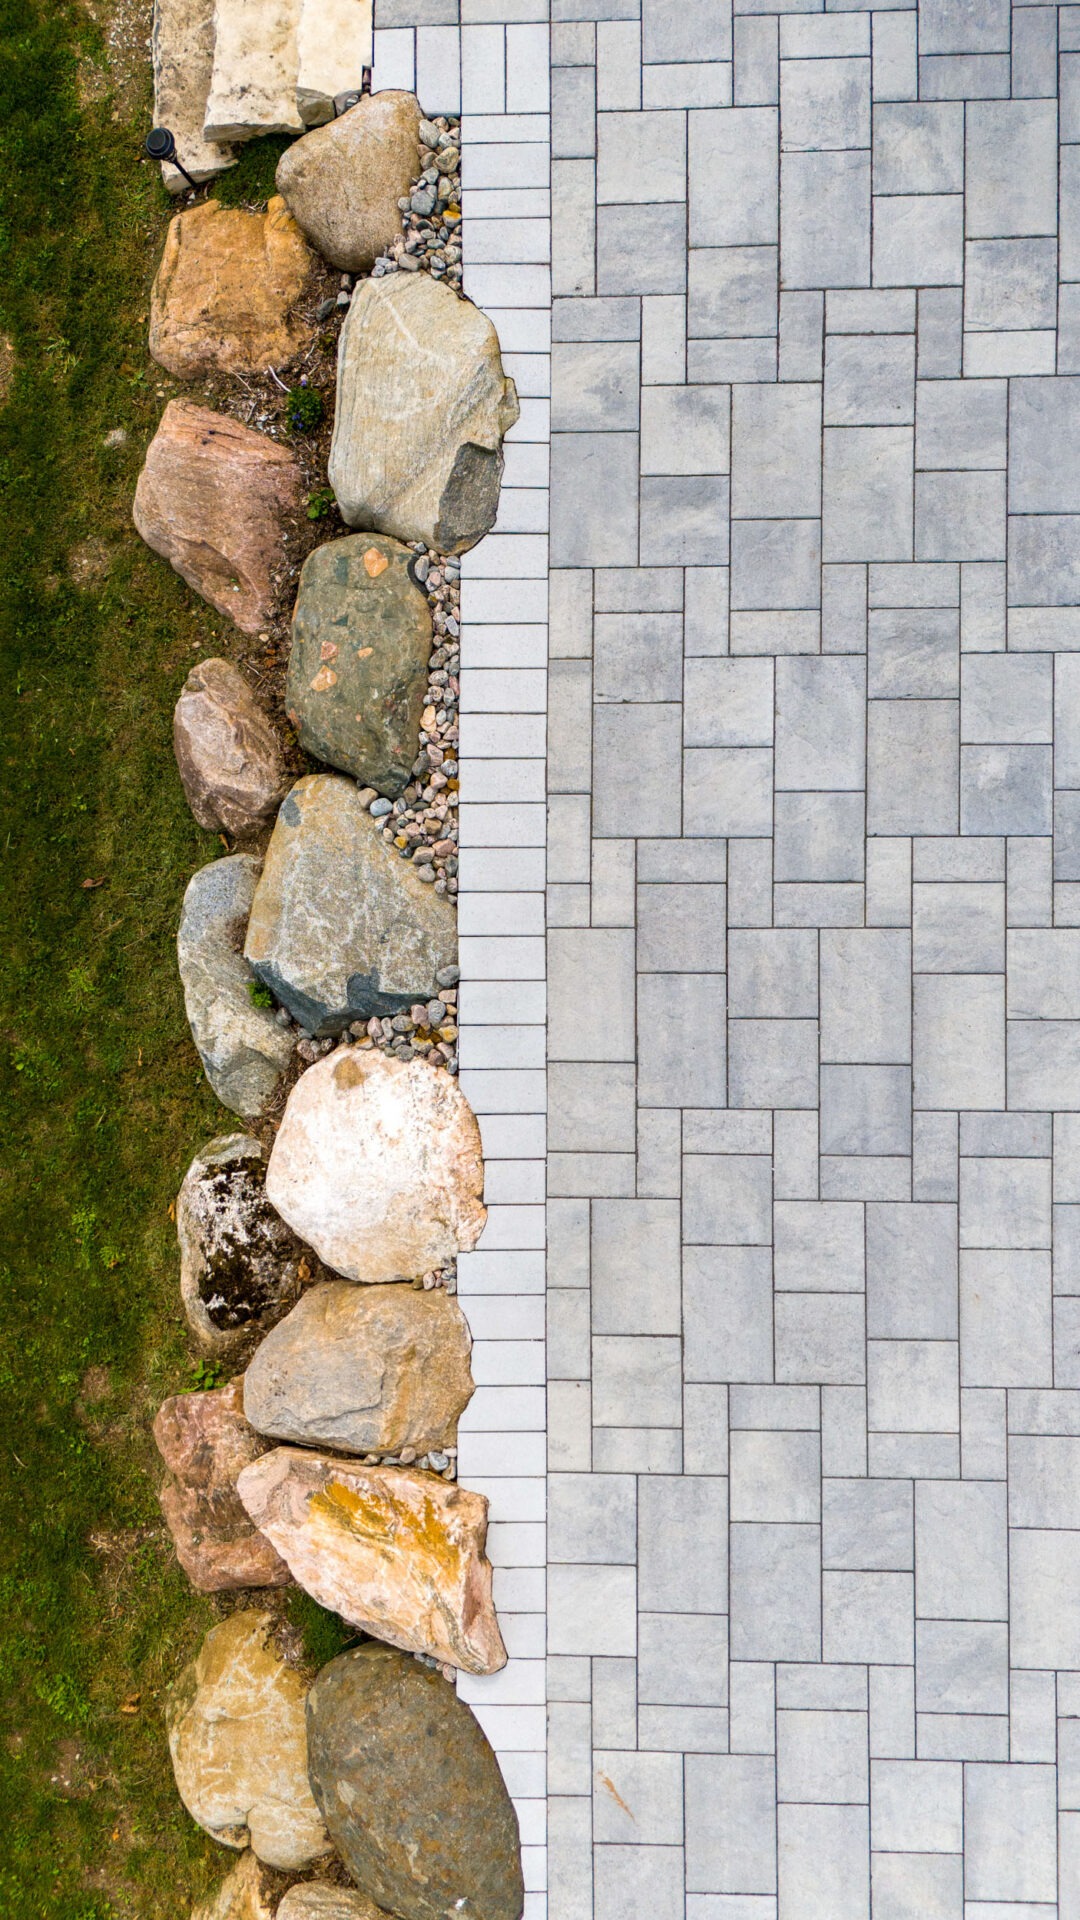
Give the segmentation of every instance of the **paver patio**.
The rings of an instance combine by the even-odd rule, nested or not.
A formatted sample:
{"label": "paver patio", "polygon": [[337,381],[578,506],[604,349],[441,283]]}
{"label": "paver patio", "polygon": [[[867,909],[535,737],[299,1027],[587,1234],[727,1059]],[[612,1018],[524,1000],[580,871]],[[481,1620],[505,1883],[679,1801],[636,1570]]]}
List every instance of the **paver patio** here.
{"label": "paver patio", "polygon": [[[493,314],[524,397],[497,531],[466,561],[463,609],[462,1083],[483,1118],[493,1222],[461,1273],[483,1381],[462,1442],[461,1476],[489,1492],[511,1667],[466,1689],[499,1748],[526,1823],[530,1919],[637,1920],[1073,1920],[1080,1916],[1080,7],[960,0],[875,9],[635,0],[553,0],[492,1],[428,0],[379,0],[376,85],[416,83],[428,109],[450,108],[461,47],[467,291]],[[546,980],[547,1340],[541,1319]],[[548,314],[551,339],[550,556],[546,548]]]}

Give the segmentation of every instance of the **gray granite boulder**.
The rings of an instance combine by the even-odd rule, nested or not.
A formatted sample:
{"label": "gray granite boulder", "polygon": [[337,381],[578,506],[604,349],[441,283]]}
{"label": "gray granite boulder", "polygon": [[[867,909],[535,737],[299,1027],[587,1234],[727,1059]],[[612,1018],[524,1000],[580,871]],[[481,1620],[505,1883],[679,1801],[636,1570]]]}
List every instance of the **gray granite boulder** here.
{"label": "gray granite boulder", "polygon": [[315,249],[336,268],[354,273],[368,273],[378,255],[387,252],[401,233],[399,199],[409,194],[419,169],[419,107],[414,94],[395,90],[386,90],[364,97],[348,112],[288,147],[277,165],[276,184],[297,222]]}
{"label": "gray granite boulder", "polygon": [[517,1819],[497,1762],[475,1716],[441,1675],[394,1649],[373,1642],[338,1657],[322,1669],[307,1699],[309,1773],[312,1789],[334,1845],[353,1880],[371,1898],[403,1920],[441,1920],[455,1912],[477,1920],[520,1920],[524,1898]]}
{"label": "gray granite boulder", "polygon": [[318,775],[300,779],[282,803],[251,908],[243,954],[255,972],[310,1034],[333,1035],[358,1018],[390,1014],[431,997],[439,970],[456,964],[456,928],[453,910],[382,837],[381,824],[371,818],[353,782],[336,776]]}
{"label": "gray granite boulder", "polygon": [[183,1181],[176,1203],[176,1224],[181,1260],[180,1291],[185,1316],[200,1345],[217,1355],[234,1354],[256,1334],[264,1333],[287,1314],[299,1298],[304,1276],[305,1249],[265,1196],[266,1155],[260,1142],[252,1136],[233,1134],[212,1139],[194,1158]]}
{"label": "gray granite boulder", "polygon": [[261,1434],[303,1445],[324,1445],[350,1454],[395,1453],[411,1447],[416,1455],[456,1442],[458,1418],[473,1395],[468,1324],[456,1301],[439,1288],[425,1292],[395,1284],[359,1287],[345,1280],[313,1286],[259,1346],[244,1376],[245,1419]]}
{"label": "gray granite boulder", "polygon": [[355,293],[340,336],[335,424],[328,473],[345,522],[448,552],[461,552],[475,545],[495,524],[503,464],[501,440],[520,415],[514,382],[504,373],[497,335],[489,319],[479,309],[425,273],[397,273],[365,281]]}
{"label": "gray granite boulder", "polygon": [[209,1082],[221,1103],[245,1118],[258,1116],[269,1103],[292,1056],[293,1043],[270,1009],[254,1005],[249,991],[254,977],[242,954],[244,935],[262,864],[253,856],[238,854],[215,861],[196,872],[186,890],[177,940],[178,961],[190,1029]]}
{"label": "gray granite boulder", "polygon": [[324,544],[309,555],[302,570],[295,609],[285,704],[302,746],[315,757],[350,774],[385,795],[396,798],[407,783],[418,751],[420,722],[427,689],[433,625],[425,594],[407,570],[414,557],[405,546],[384,536],[356,535]]}

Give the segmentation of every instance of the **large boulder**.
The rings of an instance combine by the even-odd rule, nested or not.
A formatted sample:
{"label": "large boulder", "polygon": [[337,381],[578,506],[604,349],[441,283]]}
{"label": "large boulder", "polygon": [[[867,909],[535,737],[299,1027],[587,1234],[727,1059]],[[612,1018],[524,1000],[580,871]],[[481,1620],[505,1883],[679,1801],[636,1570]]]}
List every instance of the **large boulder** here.
{"label": "large boulder", "polygon": [[315,127],[333,119],[335,96],[360,89],[365,69],[373,66],[373,0],[302,0],[297,39],[296,105],[306,125]]}
{"label": "large boulder", "polygon": [[205,110],[204,133],[207,140],[243,142],[267,134],[301,134],[304,124],[297,106],[298,34],[302,0],[214,0],[214,48],[210,87]]}
{"label": "large boulder", "polygon": [[273,1920],[277,1910],[276,1877],[262,1865],[255,1854],[248,1849],[215,1894],[192,1911],[191,1920]]}
{"label": "large boulder", "polygon": [[333,1270],[352,1280],[372,1283],[415,1278],[442,1266],[478,1241],[487,1214],[482,1203],[483,1167],[479,1129],[472,1110],[451,1074],[420,1061],[397,1062],[378,1050],[339,1049],[307,1069],[291,1092],[270,1156],[265,1188],[272,1205]]}
{"label": "large boulder", "polygon": [[[177,157],[190,176],[200,183],[237,164],[229,148],[207,141],[202,133],[214,53],[213,0],[154,0],[152,50],[154,89],[154,125],[167,128],[174,134]],[[177,165],[166,161],[161,168],[165,188],[174,195],[187,191],[189,183]]]}
{"label": "large boulder", "polygon": [[150,446],[136,488],[132,519],[146,544],[166,559],[193,589],[246,633],[257,633],[272,617],[285,533],[291,520],[300,514],[302,489],[300,468],[290,451],[229,417],[182,399],[169,402]]}
{"label": "large boulder", "polygon": [[365,274],[401,233],[400,199],[408,194],[419,171],[419,106],[413,94],[393,89],[366,96],[345,114],[288,147],[277,166],[276,185],[312,246],[329,262],[343,271]]}
{"label": "large boulder", "polygon": [[297,1883],[287,1891],[277,1909],[276,1920],[390,1920],[389,1916],[362,1892],[319,1882]]}
{"label": "large boulder", "polygon": [[301,1586],[321,1605],[374,1636],[404,1650],[424,1654],[476,1674],[492,1673],[505,1665],[506,1656],[492,1601],[492,1569],[484,1554],[487,1526],[487,1499],[429,1473],[402,1468],[367,1466],[296,1448],[281,1447],[255,1461],[238,1476],[238,1494],[257,1528],[271,1539]]}
{"label": "large boulder", "polygon": [[308,1698],[310,1780],[338,1853],[358,1886],[402,1920],[441,1920],[454,1913],[476,1920],[520,1920],[524,1898],[517,1819],[497,1762],[475,1716],[441,1675],[390,1649],[371,1644],[343,1654],[322,1669]]}
{"label": "large boulder", "polygon": [[502,472],[502,438],[520,415],[514,382],[504,373],[496,331],[483,312],[428,275],[399,273],[365,281],[355,294],[340,336],[336,414],[328,474],[345,522],[448,552],[461,552],[475,545],[495,523]]}
{"label": "large boulder", "polygon": [[309,1034],[336,1034],[358,1018],[392,1014],[435,993],[437,972],[455,963],[457,951],[455,912],[449,899],[436,894],[382,837],[381,823],[372,819],[355,783],[340,777],[316,774],[297,781],[281,806],[250,912],[243,954],[252,968]]}
{"label": "large boulder", "polygon": [[190,1031],[217,1099],[241,1117],[255,1117],[265,1109],[292,1057],[293,1043],[270,1009],[253,1004],[250,989],[254,978],[241,949],[262,863],[250,855],[236,854],[212,862],[195,873],[186,890],[177,940],[178,961]]}
{"label": "large boulder", "polygon": [[171,1475],[158,1495],[181,1565],[196,1589],[203,1592],[286,1585],[289,1570],[269,1541],[255,1529],[235,1490],[239,1473],[267,1450],[268,1445],[243,1418],[243,1381],[239,1378],[220,1390],[175,1395],[163,1402],[153,1425],[154,1440]]}
{"label": "large boulder", "polygon": [[214,1839],[239,1851],[249,1846],[265,1866],[300,1871],[330,1851],[327,1834],[309,1786],[304,1682],[273,1645],[271,1615],[247,1610],[235,1613],[208,1631],[197,1657],[176,1680],[165,1705],[169,1744],[178,1792],[192,1818]]}
{"label": "large boulder", "polygon": [[266,1155],[260,1142],[252,1136],[233,1134],[212,1139],[192,1161],[177,1197],[176,1221],[181,1260],[180,1292],[185,1315],[195,1336],[206,1350],[223,1357],[247,1345],[252,1336],[269,1331],[297,1302],[302,1287],[304,1251],[265,1195]]}
{"label": "large boulder", "polygon": [[226,659],[208,658],[193,666],[176,703],[173,721],[174,750],[187,801],[199,826],[240,836],[256,831],[275,811],[289,782],[278,740],[267,717],[240,671]]}
{"label": "large boulder", "polygon": [[361,1288],[344,1280],[313,1286],[261,1344],[248,1367],[243,1386],[243,1407],[248,1420],[259,1433],[304,1445],[324,1445],[345,1453],[398,1453],[410,1447],[418,1456],[456,1441],[457,1421],[472,1395],[469,1327],[458,1305],[443,1289],[420,1291],[399,1284]]}
{"label": "large boulder", "polygon": [[178,378],[191,379],[219,373],[262,372],[291,360],[310,342],[311,329],[296,312],[314,261],[301,231],[280,197],[275,197],[264,214],[224,208],[213,198],[173,217],[151,294],[149,350],[155,360]]}
{"label": "large boulder", "polygon": [[350,774],[386,796],[397,797],[407,783],[417,754],[421,716],[425,704],[432,639],[431,616],[425,593],[410,575],[411,551],[385,536],[355,535],[321,545],[304,562],[295,606],[285,704],[302,746],[315,757]]}

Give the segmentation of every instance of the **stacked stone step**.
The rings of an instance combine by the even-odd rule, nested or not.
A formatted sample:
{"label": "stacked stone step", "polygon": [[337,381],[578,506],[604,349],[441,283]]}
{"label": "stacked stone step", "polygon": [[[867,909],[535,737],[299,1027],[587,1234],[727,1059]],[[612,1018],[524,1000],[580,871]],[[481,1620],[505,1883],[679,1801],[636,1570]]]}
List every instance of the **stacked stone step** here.
{"label": "stacked stone step", "polygon": [[185,173],[200,183],[235,165],[234,145],[267,134],[298,134],[333,119],[335,97],[361,90],[365,72],[372,66],[372,0],[155,0],[153,38],[155,122],[173,132],[180,168],[166,161],[161,170],[169,192],[182,193],[188,184]]}

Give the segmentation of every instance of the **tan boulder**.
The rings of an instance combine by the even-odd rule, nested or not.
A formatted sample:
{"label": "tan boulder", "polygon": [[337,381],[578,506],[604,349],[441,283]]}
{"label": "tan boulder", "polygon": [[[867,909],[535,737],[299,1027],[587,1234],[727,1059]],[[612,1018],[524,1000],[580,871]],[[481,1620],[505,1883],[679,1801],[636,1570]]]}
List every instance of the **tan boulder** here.
{"label": "tan boulder", "polygon": [[274,1920],[277,1898],[275,1878],[250,1850],[243,1854],[239,1863],[230,1873],[214,1895],[193,1910],[190,1920]]}
{"label": "tan boulder", "polygon": [[209,1631],[198,1655],[170,1689],[165,1712],[177,1790],[189,1813],[212,1838],[239,1851],[249,1846],[265,1866],[299,1871],[329,1852],[329,1841],[308,1782],[304,1681],[273,1646],[271,1615],[247,1610],[233,1614]]}
{"label": "tan boulder", "polygon": [[267,1167],[266,1196],[278,1212],[332,1269],[350,1279],[372,1283],[418,1277],[476,1245],[487,1216],[482,1202],[483,1170],[479,1125],[452,1075],[421,1060],[392,1060],[378,1050],[337,1049],[304,1072],[291,1092]]}
{"label": "tan boulder", "polygon": [[461,552],[473,547],[496,522],[503,463],[502,438],[520,415],[514,382],[504,372],[497,334],[486,314],[426,273],[396,273],[363,282],[354,295],[339,341],[337,402],[328,476],[347,524],[384,533],[406,543],[420,541],[443,552]]}
{"label": "tan boulder", "polygon": [[252,431],[231,418],[181,399],[167,405],[137,483],[133,513],[135,526],[147,544],[169,562],[195,591],[247,633],[258,632],[273,615],[276,575],[282,566],[284,537],[291,517],[300,514],[302,490],[300,468],[291,453],[266,436]]}
{"label": "tan boulder", "polygon": [[[152,50],[154,86],[154,126],[168,128],[174,135],[178,160],[196,182],[202,182],[236,165],[235,157],[228,148],[205,140],[203,126],[214,53],[213,0],[154,0]],[[187,191],[189,182],[172,162],[161,163],[163,183],[172,195]]]}
{"label": "tan boulder", "polygon": [[319,1882],[306,1882],[295,1885],[287,1891],[277,1910],[276,1920],[390,1920],[385,1911],[360,1891]]}
{"label": "tan boulder", "polygon": [[473,1394],[468,1323],[456,1302],[441,1288],[423,1292],[400,1284],[363,1288],[341,1280],[312,1287],[260,1345],[249,1366],[243,1384],[243,1407],[248,1421],[261,1434],[303,1445],[324,1445],[346,1453],[396,1453],[411,1447],[418,1456],[456,1441],[458,1419]]}
{"label": "tan boulder", "polygon": [[296,311],[314,262],[300,229],[280,197],[274,197],[264,214],[224,208],[213,198],[173,217],[151,294],[149,350],[154,359],[181,380],[219,373],[257,372],[292,360],[309,343],[313,332]]}
{"label": "tan boulder", "polygon": [[306,125],[317,126],[333,119],[335,96],[360,89],[364,69],[373,66],[373,0],[302,0],[297,36],[296,104]]}
{"label": "tan boulder", "polygon": [[197,1590],[205,1592],[284,1585],[290,1580],[288,1569],[268,1540],[255,1529],[235,1490],[239,1473],[268,1449],[268,1444],[246,1421],[243,1410],[243,1378],[238,1378],[222,1389],[177,1395],[163,1401],[153,1425],[154,1440],[171,1475],[158,1495],[182,1567]]}
{"label": "tan boulder", "polygon": [[492,1569],[484,1554],[488,1504],[484,1497],[426,1473],[400,1468],[370,1467],[284,1446],[256,1461],[240,1475],[237,1491],[257,1527],[269,1536],[301,1586],[322,1605],[377,1638],[408,1652],[422,1653],[476,1674],[493,1673],[507,1661],[492,1601]]}
{"label": "tan boulder", "polygon": [[296,220],[316,250],[329,262],[343,271],[366,273],[401,233],[400,198],[408,194],[419,170],[419,105],[413,94],[393,89],[363,97],[355,107],[288,147],[277,165],[276,184]]}
{"label": "tan boulder", "polygon": [[239,670],[226,659],[208,658],[192,668],[178,698],[173,717],[174,752],[187,801],[197,823],[207,830],[223,829],[236,837],[251,833],[273,815],[290,781],[278,741],[268,718]]}

